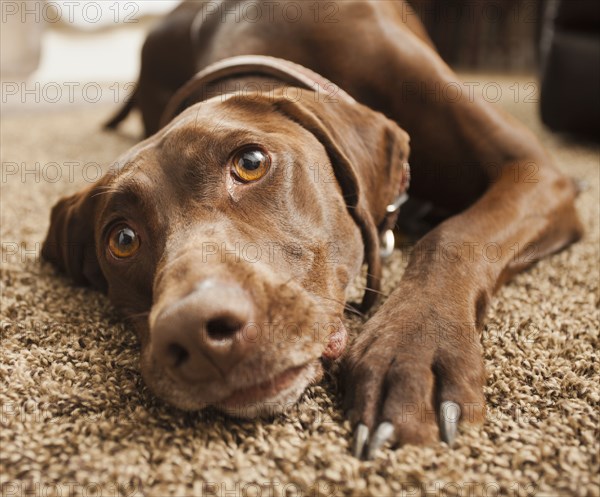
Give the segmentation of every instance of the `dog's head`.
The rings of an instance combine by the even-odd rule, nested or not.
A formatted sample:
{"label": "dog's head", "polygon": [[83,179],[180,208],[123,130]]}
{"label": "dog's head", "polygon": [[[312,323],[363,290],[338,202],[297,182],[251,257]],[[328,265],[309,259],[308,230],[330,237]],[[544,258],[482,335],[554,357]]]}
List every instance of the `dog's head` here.
{"label": "dog's head", "polygon": [[295,92],[291,100],[282,88],[267,94],[230,94],[196,103],[176,116],[166,127],[125,154],[103,178],[80,193],[62,200],[53,208],[50,227],[42,254],[81,284],[89,284],[106,291],[111,301],[136,325],[142,345],[142,372],[147,383],[160,397],[183,409],[199,409],[211,404],[239,417],[274,412],[297,400],[306,386],[321,376],[323,358],[337,358],[346,342],[342,320],[347,286],[359,272],[364,259],[369,263],[369,286],[376,286],[379,269],[377,231],[386,218],[386,206],[395,198],[404,180],[408,146],[408,135],[382,115],[348,99],[320,102],[313,91]]}

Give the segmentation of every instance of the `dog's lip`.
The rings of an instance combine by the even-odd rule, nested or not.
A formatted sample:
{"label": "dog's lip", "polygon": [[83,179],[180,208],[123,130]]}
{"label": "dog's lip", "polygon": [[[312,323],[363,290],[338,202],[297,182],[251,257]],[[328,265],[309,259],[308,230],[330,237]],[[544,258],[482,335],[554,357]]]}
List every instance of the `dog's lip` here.
{"label": "dog's lip", "polygon": [[308,363],[289,368],[267,380],[248,387],[241,388],[234,391],[229,395],[223,399],[215,403],[216,405],[231,409],[262,401],[271,398],[280,392],[287,389],[293,385],[302,372],[307,369]]}

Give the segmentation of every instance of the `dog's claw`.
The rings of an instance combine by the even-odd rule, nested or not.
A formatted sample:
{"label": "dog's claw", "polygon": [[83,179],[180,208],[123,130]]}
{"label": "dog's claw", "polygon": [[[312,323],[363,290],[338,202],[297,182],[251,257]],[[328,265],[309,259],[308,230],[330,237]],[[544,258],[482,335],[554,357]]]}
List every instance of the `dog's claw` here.
{"label": "dog's claw", "polygon": [[440,406],[440,435],[443,441],[452,446],[456,437],[458,424],[461,413],[460,406],[454,402],[450,401],[443,401]]}
{"label": "dog's claw", "polygon": [[392,423],[388,422],[382,422],[378,427],[375,433],[371,439],[368,448],[367,459],[373,459],[375,454],[394,434],[394,427]]}
{"label": "dog's claw", "polygon": [[364,448],[368,440],[369,436],[369,428],[365,425],[361,423],[357,427],[354,435],[353,454],[355,458],[361,459]]}

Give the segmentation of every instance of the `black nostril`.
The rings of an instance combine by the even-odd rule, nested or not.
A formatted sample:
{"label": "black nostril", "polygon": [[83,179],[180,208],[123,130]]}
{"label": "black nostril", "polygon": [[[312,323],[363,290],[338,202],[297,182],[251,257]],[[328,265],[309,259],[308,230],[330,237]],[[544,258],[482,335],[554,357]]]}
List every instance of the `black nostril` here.
{"label": "black nostril", "polygon": [[224,341],[232,338],[244,325],[238,318],[231,316],[221,316],[209,320],[206,324],[206,331],[209,338],[216,341]]}
{"label": "black nostril", "polygon": [[189,352],[182,346],[176,343],[172,343],[168,345],[166,352],[169,364],[174,368],[181,366],[189,357]]}

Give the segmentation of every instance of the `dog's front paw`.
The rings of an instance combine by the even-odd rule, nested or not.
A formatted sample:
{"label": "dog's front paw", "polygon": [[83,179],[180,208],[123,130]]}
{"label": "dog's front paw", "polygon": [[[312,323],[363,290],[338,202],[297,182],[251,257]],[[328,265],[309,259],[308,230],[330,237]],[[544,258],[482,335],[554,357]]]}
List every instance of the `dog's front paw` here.
{"label": "dog's front paw", "polygon": [[450,444],[454,442],[458,423],[482,423],[485,410],[483,393],[484,373],[479,334],[473,322],[469,323],[466,312],[461,313],[454,309],[446,313],[444,303],[414,296],[401,302],[396,291],[366,325],[364,329],[345,357],[342,370],[346,409],[354,432],[354,453],[356,457],[372,458],[377,450],[388,441],[393,445],[415,444],[419,445],[433,443],[441,439]]}

